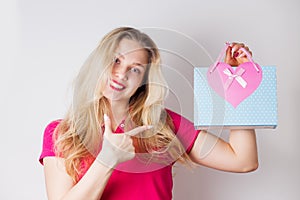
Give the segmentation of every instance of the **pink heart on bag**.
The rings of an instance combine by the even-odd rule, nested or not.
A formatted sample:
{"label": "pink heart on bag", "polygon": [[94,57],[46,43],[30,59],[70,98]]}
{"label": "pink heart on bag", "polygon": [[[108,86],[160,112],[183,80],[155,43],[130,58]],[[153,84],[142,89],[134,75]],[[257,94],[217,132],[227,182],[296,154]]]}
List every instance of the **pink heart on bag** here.
{"label": "pink heart on bag", "polygon": [[261,82],[262,78],[262,70],[260,66],[251,62],[247,62],[243,63],[237,67],[232,67],[226,63],[222,62],[218,62],[216,67],[214,67],[214,70],[208,70],[207,77],[208,83],[213,90],[236,108],[241,102],[249,96],[257,89]]}

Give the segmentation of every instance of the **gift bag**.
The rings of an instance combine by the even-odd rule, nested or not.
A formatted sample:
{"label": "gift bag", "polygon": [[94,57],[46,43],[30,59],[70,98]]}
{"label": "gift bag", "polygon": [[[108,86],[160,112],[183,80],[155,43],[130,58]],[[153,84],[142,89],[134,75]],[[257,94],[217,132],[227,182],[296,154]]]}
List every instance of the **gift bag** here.
{"label": "gift bag", "polygon": [[261,66],[253,61],[251,57],[245,49],[242,49],[247,55],[249,62],[243,63],[235,68],[221,61],[229,45],[227,43],[223,50],[214,64],[208,68],[202,67],[198,67],[194,69],[194,125],[197,129],[220,128],[276,128],[277,124],[277,101],[276,66]]}

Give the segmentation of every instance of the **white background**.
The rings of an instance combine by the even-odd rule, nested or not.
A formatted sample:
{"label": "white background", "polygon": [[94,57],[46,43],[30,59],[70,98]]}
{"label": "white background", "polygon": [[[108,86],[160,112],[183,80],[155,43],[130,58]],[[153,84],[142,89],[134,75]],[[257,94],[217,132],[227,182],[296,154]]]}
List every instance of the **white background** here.
{"label": "white background", "polygon": [[[222,172],[202,167],[197,168],[193,172],[178,165],[175,169],[174,186],[174,199],[202,200],[297,200],[300,196],[300,152],[299,147],[300,135],[298,129],[300,119],[299,115],[300,81],[299,74],[300,36],[300,2],[294,0],[238,1],[234,0],[220,1],[181,1],[177,0],[163,1],[154,0],[148,1],[76,1],[72,0],[60,1],[56,0],[48,1],[29,0],[25,1],[1,1],[0,10],[1,33],[0,42],[0,84],[1,142],[0,148],[1,156],[0,199],[20,199],[37,200],[46,199],[43,170],[38,161],[42,143],[42,134],[46,124],[55,119],[63,117],[70,100],[70,85],[76,73],[89,54],[96,46],[104,34],[117,27],[126,25],[138,28],[155,27],[169,30],[162,33],[172,32],[174,37],[178,37],[178,32],[195,40],[190,44],[182,43],[184,58],[192,54],[191,63],[195,65],[206,65],[210,63],[209,55],[215,60],[225,41],[240,41],[246,43],[254,53],[254,60],[262,65],[277,65],[278,90],[279,126],[274,130],[257,130],[260,166],[257,171],[246,174],[237,174]],[[187,117],[192,119],[193,106],[191,93],[181,95],[176,92],[180,99],[184,96],[186,100],[179,99],[180,108]],[[172,65],[192,80],[192,67],[182,69],[171,55],[165,55],[167,64]],[[162,35],[162,43],[174,49],[177,43],[170,38]],[[179,89],[169,72],[165,74],[171,87]],[[210,54],[207,55],[199,46],[203,47]],[[192,46],[196,41],[200,45],[196,47]]]}

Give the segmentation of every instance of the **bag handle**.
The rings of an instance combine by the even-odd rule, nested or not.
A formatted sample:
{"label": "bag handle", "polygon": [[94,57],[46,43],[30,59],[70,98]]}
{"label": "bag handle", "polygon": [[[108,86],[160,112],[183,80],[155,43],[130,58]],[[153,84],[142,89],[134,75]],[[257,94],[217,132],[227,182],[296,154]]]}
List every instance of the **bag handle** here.
{"label": "bag handle", "polygon": [[[228,42],[226,42],[224,47],[220,53],[216,61],[210,68],[210,73],[212,73],[214,71],[218,64],[219,62],[220,64],[221,60],[225,54],[226,51],[230,45],[230,43]],[[254,62],[251,55],[250,55],[246,49],[242,47],[243,48],[240,48],[246,55],[249,60],[253,65],[257,72],[259,72],[259,70],[255,63]]]}

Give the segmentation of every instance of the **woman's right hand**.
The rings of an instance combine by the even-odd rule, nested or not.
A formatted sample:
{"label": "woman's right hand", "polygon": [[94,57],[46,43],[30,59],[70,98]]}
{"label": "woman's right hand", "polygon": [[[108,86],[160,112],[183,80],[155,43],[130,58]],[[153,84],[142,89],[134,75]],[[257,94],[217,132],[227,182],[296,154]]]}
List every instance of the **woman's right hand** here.
{"label": "woman's right hand", "polygon": [[105,113],[104,117],[105,127],[103,138],[102,148],[96,159],[100,162],[108,167],[112,168],[119,163],[129,160],[133,159],[135,155],[135,150],[131,136],[134,136],[141,132],[142,132],[148,129],[152,128],[152,126],[140,126],[122,134],[116,134],[112,132],[111,127],[111,121],[107,115]]}

